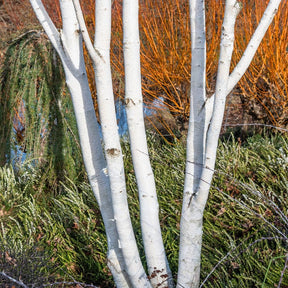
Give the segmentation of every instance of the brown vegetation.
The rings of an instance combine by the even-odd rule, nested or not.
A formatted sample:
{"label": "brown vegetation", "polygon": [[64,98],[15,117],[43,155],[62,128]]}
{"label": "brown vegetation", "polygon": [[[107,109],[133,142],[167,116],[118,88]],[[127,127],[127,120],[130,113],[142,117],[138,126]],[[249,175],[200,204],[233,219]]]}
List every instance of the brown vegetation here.
{"label": "brown vegetation", "polygon": [[[150,108],[155,110],[155,115],[152,125],[159,130],[171,133],[174,127],[185,130],[189,112],[190,53],[189,12],[188,1],[181,0],[175,1],[159,1],[145,0],[140,2],[140,22],[142,79],[144,99],[146,103]],[[278,126],[287,127],[288,123],[287,87],[288,83],[288,54],[287,50],[288,2],[283,1],[274,21],[260,47],[249,69],[232,94],[237,97],[237,101],[230,100],[234,113],[240,110],[251,116],[252,121],[264,122]],[[220,1],[207,1],[206,15],[207,37],[207,92],[210,96],[214,91],[219,49],[220,28],[222,23],[224,3]],[[17,1],[8,0],[0,7],[1,27],[0,36],[2,40],[6,41],[13,36],[38,25],[28,0]],[[233,66],[239,60],[262,15],[268,1],[251,1],[245,1],[243,9],[238,18],[235,48],[233,56]],[[115,93],[119,98],[124,96],[124,80],[122,48],[121,1],[113,1],[111,61],[113,69],[114,89]],[[83,1],[87,24],[92,35],[94,22],[94,0]],[[56,0],[43,0],[45,5],[56,25],[60,25],[60,17],[59,8]],[[94,101],[96,98],[96,91],[94,81],[93,69],[88,69],[88,74]],[[164,107],[168,108],[176,121],[172,124],[166,125],[165,113],[162,113]],[[230,115],[229,121],[233,121],[234,116],[239,123],[239,115]],[[150,104],[155,100],[159,101],[156,107]],[[157,117],[158,127],[153,122]],[[163,123],[162,127],[159,128],[159,123]],[[86,52],[86,60],[89,61],[88,57]]]}
{"label": "brown vegetation", "polygon": [[[261,44],[251,66],[238,85],[242,101],[248,113],[252,115],[253,119],[257,120],[263,123],[268,123],[277,126],[288,127],[288,40],[288,2],[283,0],[278,12],[273,22]],[[244,48],[251,36],[266,6],[267,1],[257,1],[253,6],[250,0],[244,7],[245,11],[241,17],[241,23],[246,23],[237,28],[243,33],[236,38],[236,48],[235,52],[234,63],[240,58]]]}

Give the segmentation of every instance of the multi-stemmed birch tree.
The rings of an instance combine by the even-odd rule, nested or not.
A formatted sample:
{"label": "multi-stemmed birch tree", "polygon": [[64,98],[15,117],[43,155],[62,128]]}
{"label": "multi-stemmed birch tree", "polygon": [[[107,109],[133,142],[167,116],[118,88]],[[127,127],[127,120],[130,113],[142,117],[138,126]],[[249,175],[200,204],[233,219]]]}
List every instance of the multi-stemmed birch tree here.
{"label": "multi-stemmed birch tree", "polygon": [[[59,0],[62,19],[62,29],[58,31],[46,11],[41,0],[30,0],[37,17],[62,61],[74,108],[84,162],[90,184],[99,206],[106,230],[108,246],[107,261],[117,287],[174,287],[174,280],[166,256],[161,234],[157,196],[153,172],[150,163],[145,131],[141,85],[140,58],[140,47],[137,0],[123,0],[123,41],[125,80],[125,104],[133,164],[137,182],[140,204],[140,220],[148,270],[146,273],[140,258],[129,214],[127,199],[124,168],[115,110],[110,61],[111,15],[111,0],[95,0],[95,35],[93,44],[87,31],[79,0]],[[188,128],[185,180],[183,191],[183,202],[180,227],[180,240],[177,288],[198,287],[200,282],[200,264],[203,215],[213,175],[218,141],[225,108],[225,100],[247,69],[278,8],[281,0],[270,0],[261,20],[239,62],[230,75],[230,66],[233,49],[235,19],[241,10],[241,2],[236,0],[226,0],[220,47],[220,52],[215,94],[209,99],[206,95],[205,71],[206,53],[205,28],[205,0],[190,0],[191,48],[191,85],[189,130]],[[89,87],[83,54],[84,44],[93,62],[101,127],[98,124]]]}

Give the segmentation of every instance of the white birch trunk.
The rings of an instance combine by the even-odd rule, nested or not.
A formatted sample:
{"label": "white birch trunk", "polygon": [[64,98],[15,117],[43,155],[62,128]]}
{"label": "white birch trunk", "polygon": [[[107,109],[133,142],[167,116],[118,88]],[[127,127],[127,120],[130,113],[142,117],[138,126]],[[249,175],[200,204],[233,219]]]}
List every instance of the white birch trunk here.
{"label": "white birch trunk", "polygon": [[282,0],[271,0],[269,2],[259,23],[240,60],[235,67],[229,77],[227,89],[226,94],[228,95],[239,81],[244,74],[248,68],[267,30],[272,22],[275,15]]}
{"label": "white birch trunk", "polygon": [[141,86],[140,51],[139,26],[138,19],[138,0],[123,0],[123,43],[124,57],[125,79],[125,103],[130,141],[133,164],[136,177],[139,194],[140,208],[140,217],[143,241],[146,257],[150,281],[153,287],[173,287],[172,275],[167,261],[162,238],[159,219],[159,206],[157,198],[154,176],[151,166],[148,151],[144,122],[142,93]]}
{"label": "white birch trunk", "polygon": [[241,6],[237,0],[226,0],[224,19],[222,27],[222,31],[220,47],[220,54],[217,75],[215,97],[212,118],[207,133],[205,159],[198,191],[197,192],[192,199],[202,207],[205,207],[209,191],[213,176],[219,137],[223,120],[229,75],[229,71],[232,57],[234,38],[234,27],[237,16],[241,9]]}
{"label": "white birch trunk", "polygon": [[61,10],[63,19],[63,31],[60,35],[47,14],[41,0],[30,0],[31,4],[40,22],[56,50],[61,58],[65,73],[67,85],[70,90],[78,129],[83,159],[91,187],[98,203],[103,219],[106,230],[108,246],[108,265],[113,275],[115,283],[120,287],[129,287],[129,283],[126,279],[124,263],[122,253],[118,246],[118,235],[114,219],[114,214],[111,205],[111,196],[109,180],[107,173],[106,162],[104,158],[102,147],[100,140],[100,133],[94,109],[85,68],[82,47],[82,42],[77,21],[71,1],[61,1]]}
{"label": "white birch trunk", "polygon": [[[240,60],[234,68],[232,72],[229,76],[227,89],[226,92],[226,97],[230,93],[240,80],[247,70],[252,61],[259,46],[264,37],[278,10],[281,0],[270,0],[257,27],[248,44]],[[214,99],[215,95],[214,93],[207,102],[212,103]],[[212,112],[210,118],[211,120]]]}
{"label": "white birch trunk", "polygon": [[95,77],[96,83],[98,104],[104,143],[105,152],[111,189],[114,215],[119,236],[119,246],[122,251],[125,263],[126,271],[133,287],[152,287],[148,279],[141,262],[135,238],[128,208],[125,179],[123,157],[121,149],[116,116],[111,74],[110,65],[110,48],[111,26],[111,1],[101,0],[97,0],[95,12],[96,25],[94,47],[101,55],[103,61],[98,61],[95,65]]}
{"label": "white birch trunk", "polygon": [[[187,139],[186,164],[185,178],[182,209],[180,228],[180,239],[178,273],[178,287],[197,287],[199,282],[200,268],[200,259],[195,260],[196,251],[194,250],[199,248],[198,241],[201,247],[202,227],[200,224],[197,232],[191,229],[191,222],[195,221],[195,210],[192,211],[189,205],[192,195],[197,192],[203,166],[205,146],[206,110],[206,87],[205,83],[206,71],[206,49],[205,26],[205,13],[204,0],[190,0],[191,49],[192,53],[191,64],[191,81],[190,104],[190,110],[189,125]],[[199,241],[194,237],[200,237]]]}
{"label": "white birch trunk", "polygon": [[[226,91],[228,81],[230,64],[232,55],[234,38],[234,27],[236,18],[240,10],[240,6],[236,0],[226,0],[225,11],[220,48],[220,56],[217,77],[215,98],[212,118],[208,132],[205,146],[203,142],[203,138],[198,142],[198,138],[205,135],[205,114],[200,117],[199,121],[202,125],[198,131],[194,128],[193,144],[198,143],[191,154],[192,158],[192,162],[186,169],[185,181],[184,194],[184,199],[182,211],[180,231],[181,229],[180,240],[179,267],[177,287],[198,287],[200,280],[200,271],[203,222],[203,215],[213,175],[218,140],[221,128],[225,105]],[[198,33],[193,31],[193,27],[198,31],[203,31],[205,28],[203,20],[194,26],[193,21],[197,17],[191,17],[192,35]],[[192,114],[192,121],[200,116],[203,112],[205,100],[202,97],[202,107],[198,104],[196,115]],[[195,90],[203,84],[204,80],[200,78],[196,80]],[[191,38],[197,43],[198,39],[203,39],[202,35]],[[198,68],[193,65],[193,55],[192,57],[192,69],[191,74]],[[191,12],[196,14],[200,19],[201,12],[196,10]],[[202,7],[202,14],[204,14],[202,1],[199,1],[199,8]],[[201,161],[198,165],[202,171],[199,173],[197,166],[196,160]],[[192,75],[191,82],[191,87],[193,87],[195,78]],[[189,157],[189,147],[190,143],[187,143],[187,157]],[[196,93],[193,97],[197,99],[200,95]],[[189,168],[195,162],[194,169]],[[204,156],[204,167],[202,158],[205,150]],[[205,92],[203,90],[201,94],[205,96]],[[196,63],[200,66],[197,62],[198,58],[195,59]],[[196,156],[199,152],[201,156]],[[192,0],[191,7],[194,4]],[[189,125],[194,123],[190,121]],[[192,127],[198,127],[194,124]],[[192,170],[193,174],[189,176]],[[199,150],[195,148],[199,146]],[[205,90],[205,85],[202,89]],[[202,50],[204,49],[202,43]],[[204,70],[203,64],[201,63]],[[188,194],[189,200],[187,198]]]}

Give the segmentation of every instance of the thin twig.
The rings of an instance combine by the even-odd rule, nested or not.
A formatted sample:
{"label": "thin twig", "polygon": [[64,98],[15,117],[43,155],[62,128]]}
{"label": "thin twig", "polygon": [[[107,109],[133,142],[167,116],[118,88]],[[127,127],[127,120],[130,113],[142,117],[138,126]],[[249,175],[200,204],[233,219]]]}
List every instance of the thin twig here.
{"label": "thin twig", "polygon": [[1,273],[0,271],[0,275],[1,275],[5,278],[16,284],[17,284],[24,288],[28,288],[28,286],[24,284],[21,280],[17,280],[8,275],[3,271]]}
{"label": "thin twig", "polygon": [[282,128],[283,127],[278,127],[273,125],[258,123],[251,123],[235,124],[231,124],[227,123],[226,125],[226,123],[222,126],[226,127],[230,127],[245,126],[259,126],[271,128],[279,130],[286,132],[288,132],[288,129]]}
{"label": "thin twig", "polygon": [[45,284],[41,286],[44,287],[51,287],[55,285],[79,285],[83,287],[100,288],[97,286],[92,285],[94,284],[87,284],[75,281],[71,282],[68,282],[65,281],[61,282],[56,282],[48,284]]}
{"label": "thin twig", "polygon": [[247,210],[251,212],[253,214],[257,216],[261,219],[267,224],[270,226],[277,232],[281,235],[284,237],[282,238],[288,239],[286,235],[279,230],[276,226],[269,222],[266,218],[249,207],[242,201],[239,200],[233,197],[227,193],[226,193],[217,187],[210,185],[219,192],[231,199],[231,200],[236,202]]}
{"label": "thin twig", "polygon": [[[224,262],[224,264],[228,262],[226,261],[225,263],[224,260],[226,259],[235,251],[240,247],[245,244],[245,241],[249,239],[249,238],[244,241],[243,241],[238,245],[234,248],[229,251],[228,252],[224,257],[222,257],[212,269],[203,281],[199,287],[199,288],[203,287],[203,286],[211,276],[218,267]],[[231,258],[231,261],[237,258],[251,247],[257,243],[266,240],[280,240],[287,241],[287,238],[279,237],[262,237],[258,239],[249,244],[245,249],[241,250],[238,254]],[[288,260],[288,255],[286,259],[287,264],[286,266],[286,262],[282,272],[283,272],[284,275],[284,272],[287,267],[288,263],[287,258]],[[280,279],[282,282],[281,278]],[[278,288],[281,286],[277,287]]]}
{"label": "thin twig", "polygon": [[282,281],[284,276],[285,271],[288,267],[288,253],[286,256],[285,264],[283,269],[281,273],[281,278],[280,276],[279,282],[277,288],[280,288],[281,286]]}

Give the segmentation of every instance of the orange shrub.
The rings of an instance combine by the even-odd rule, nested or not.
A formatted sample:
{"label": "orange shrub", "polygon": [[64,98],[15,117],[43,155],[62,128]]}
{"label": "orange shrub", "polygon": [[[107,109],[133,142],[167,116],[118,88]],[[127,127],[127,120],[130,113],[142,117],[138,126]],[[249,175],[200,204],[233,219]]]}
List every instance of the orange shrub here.
{"label": "orange shrub", "polygon": [[[288,2],[283,0],[272,24],[268,30],[256,54],[250,67],[238,85],[240,94],[245,107],[248,113],[252,115],[254,120],[272,124],[278,126],[287,127],[288,123],[288,37]],[[244,48],[247,44],[261,17],[266,6],[269,1],[255,1],[254,5],[251,0],[245,4],[243,11],[238,29],[239,33],[236,38],[236,45],[234,63],[240,59]]]}
{"label": "orange shrub", "polygon": [[[189,9],[187,0],[170,0],[164,1],[142,0],[140,4],[140,15],[141,57],[143,93],[145,103],[157,112],[168,108],[176,120],[178,128],[187,121],[189,112],[190,52],[190,36]],[[287,51],[288,1],[282,1],[280,8],[251,65],[233,93],[240,95],[246,111],[254,116],[254,120],[261,120],[280,126],[287,126],[287,79],[288,55]],[[210,96],[214,91],[216,70],[218,62],[219,44],[224,8],[224,1],[212,0],[206,1],[207,69],[207,92]],[[243,2],[243,8],[237,20],[235,46],[232,62],[234,66],[240,58],[263,13],[268,1],[256,1],[248,0]],[[119,97],[124,97],[124,80],[122,45],[122,3],[118,0],[114,0],[113,4],[111,58],[115,94]],[[24,29],[27,25],[27,19],[35,25],[36,19],[29,16],[33,14],[28,0],[16,1],[18,5],[12,5],[16,0],[7,0],[6,14],[17,29]],[[94,0],[82,0],[86,22],[92,37],[94,22]],[[44,4],[56,24],[60,25],[60,14],[57,0],[43,0]],[[93,70],[90,62],[87,71],[94,101],[96,94]],[[151,105],[155,99],[159,101],[156,108]],[[165,119],[161,119],[161,113],[158,113],[161,120],[165,127]],[[86,58],[89,63],[89,57],[85,51]]]}

